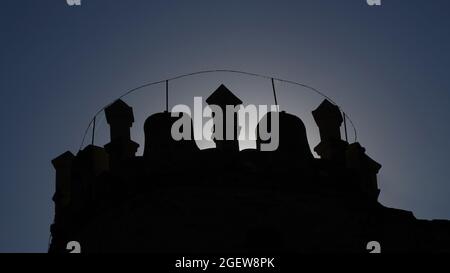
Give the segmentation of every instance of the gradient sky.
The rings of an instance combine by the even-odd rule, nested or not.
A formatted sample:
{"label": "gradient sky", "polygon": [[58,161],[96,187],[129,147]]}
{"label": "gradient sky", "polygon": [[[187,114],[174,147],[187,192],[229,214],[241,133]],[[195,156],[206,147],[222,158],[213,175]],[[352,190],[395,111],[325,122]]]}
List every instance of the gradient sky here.
{"label": "gradient sky", "polygon": [[[68,149],[76,154],[87,123],[95,112],[127,90],[143,83],[164,79],[175,75],[206,69],[235,69],[270,75],[309,84],[323,91],[337,102],[350,116],[357,126],[359,140],[370,156],[383,165],[379,176],[380,202],[384,205],[413,211],[416,217],[425,219],[442,218],[450,219],[449,143],[450,135],[450,78],[448,72],[450,64],[450,0],[382,0],[382,7],[369,7],[365,0],[245,1],[214,1],[82,0],[82,7],[68,7],[64,0],[3,0],[0,5],[0,101],[1,105],[0,202],[0,252],[47,252],[50,224],[53,218],[54,171],[49,161]],[[249,104],[272,103],[270,81],[233,75],[217,74],[186,79],[171,84],[171,103],[192,103],[193,95],[206,96],[222,82]],[[278,84],[279,102],[283,110],[299,115],[305,122],[311,147],[318,143],[318,133],[310,113],[322,99],[301,88]],[[154,86],[124,100],[135,108],[136,118],[132,136],[143,146],[142,129],[145,116],[164,109],[163,86]],[[98,145],[106,143],[107,125],[99,121]]]}

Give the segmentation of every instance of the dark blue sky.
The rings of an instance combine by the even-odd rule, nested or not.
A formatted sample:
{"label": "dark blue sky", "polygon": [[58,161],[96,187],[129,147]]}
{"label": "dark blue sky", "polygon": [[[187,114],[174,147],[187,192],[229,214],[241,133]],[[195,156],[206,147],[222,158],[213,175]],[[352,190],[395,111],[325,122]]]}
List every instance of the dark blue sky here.
{"label": "dark blue sky", "polygon": [[[83,0],[82,7],[68,7],[64,0],[4,0],[0,7],[0,96],[1,110],[0,197],[0,251],[46,251],[53,211],[54,172],[50,160],[67,150],[77,152],[85,127],[94,113],[126,90],[146,82],[164,79],[179,74],[206,69],[236,69],[276,76],[309,84],[325,92],[347,111],[357,126],[359,140],[373,158],[383,165],[379,178],[380,200],[384,205],[413,211],[417,218],[450,218],[450,182],[448,178],[450,143],[450,127],[447,120],[450,115],[450,33],[449,0],[382,0],[382,7],[369,7],[364,0],[246,1],[213,1]],[[270,83],[255,79],[221,74],[191,78],[172,84],[172,103],[190,103],[193,95],[206,95],[223,81],[247,103],[271,103]],[[298,115],[305,121],[311,146],[317,144],[318,134],[310,114],[321,99],[300,88],[279,84],[279,101],[283,109]],[[146,115],[163,109],[163,87],[154,87],[125,99],[137,111],[133,135],[143,146],[141,129]],[[99,144],[104,144],[107,126],[99,123]]]}

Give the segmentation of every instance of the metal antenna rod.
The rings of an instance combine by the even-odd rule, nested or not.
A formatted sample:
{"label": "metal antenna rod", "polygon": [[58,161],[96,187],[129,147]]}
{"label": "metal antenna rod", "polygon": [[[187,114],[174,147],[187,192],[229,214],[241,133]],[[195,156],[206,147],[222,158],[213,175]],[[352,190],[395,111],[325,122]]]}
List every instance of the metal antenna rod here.
{"label": "metal antenna rod", "polygon": [[278,105],[276,93],[274,81],[274,78],[271,78],[271,80],[273,92],[274,97],[275,105],[277,105],[277,109],[279,112],[279,107]]}
{"label": "metal antenna rod", "polygon": [[169,108],[168,95],[169,97],[169,80],[166,80],[166,112],[168,112]]}
{"label": "metal antenna rod", "polygon": [[94,145],[95,135],[96,121],[96,117],[94,117],[93,120],[92,136],[91,144]]}
{"label": "metal antenna rod", "polygon": [[343,113],[344,129],[345,134],[345,138],[348,143],[347,125],[346,122],[346,115],[344,111]]}

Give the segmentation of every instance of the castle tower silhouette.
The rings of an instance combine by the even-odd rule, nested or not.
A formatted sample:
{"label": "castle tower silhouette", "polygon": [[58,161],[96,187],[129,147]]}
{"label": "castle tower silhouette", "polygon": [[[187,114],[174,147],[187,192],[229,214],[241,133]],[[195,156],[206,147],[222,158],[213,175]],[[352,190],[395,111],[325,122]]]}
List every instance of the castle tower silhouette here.
{"label": "castle tower silhouette", "polygon": [[[300,118],[286,112],[280,112],[279,145],[276,151],[261,151],[262,139],[257,138],[257,149],[240,151],[237,140],[216,140],[216,148],[199,150],[194,140],[176,141],[171,138],[170,127],[179,119],[166,112],[153,114],[145,121],[145,147],[143,156],[136,156],[138,144],[131,139],[130,129],[134,121],[133,109],[119,99],[105,110],[111,138],[104,148],[90,145],[76,154],[67,151],[52,161],[56,172],[55,215],[51,230],[52,238],[49,252],[67,252],[66,246],[69,241],[79,241],[84,252],[222,253],[287,252],[367,252],[366,246],[369,241],[379,241],[383,252],[414,251],[450,252],[450,221],[433,221],[419,220],[409,211],[385,207],[378,202],[379,190],[376,176],[382,166],[369,157],[359,143],[349,143],[341,139],[342,115],[338,107],[325,99],[312,114],[319,128],[321,142],[313,150],[320,156],[316,159],[310,150],[304,124]],[[206,103],[223,108],[239,105],[243,102],[222,84],[208,99]],[[239,130],[236,124],[232,136],[237,137]],[[269,120],[273,112],[269,112],[263,119]]]}
{"label": "castle tower silhouette", "polygon": [[[236,126],[232,132],[227,132],[227,116],[228,115],[224,114],[222,118],[221,124],[215,126],[214,134],[216,134],[214,141],[218,150],[226,152],[239,152],[239,146],[238,137],[240,129]],[[210,105],[215,105],[222,109],[223,114],[226,113],[227,106],[231,106],[234,107],[242,104],[242,101],[231,92],[226,86],[222,84],[205,100]],[[232,117],[233,119],[232,124],[238,125],[238,118],[236,112]],[[223,128],[223,131],[219,137],[221,139],[217,139],[217,127]],[[228,135],[231,135],[231,139],[229,139]]]}

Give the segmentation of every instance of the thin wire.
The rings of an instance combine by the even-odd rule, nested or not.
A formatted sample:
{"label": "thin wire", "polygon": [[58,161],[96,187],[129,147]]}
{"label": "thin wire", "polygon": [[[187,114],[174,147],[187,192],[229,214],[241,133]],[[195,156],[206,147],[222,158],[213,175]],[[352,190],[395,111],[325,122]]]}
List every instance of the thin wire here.
{"label": "thin wire", "polygon": [[[97,111],[85,130],[79,150],[81,150],[84,144],[85,139],[88,132],[93,123],[95,117],[116,101],[125,97],[143,88],[155,85],[188,77],[197,75],[213,73],[230,73],[239,74],[256,77],[272,80],[276,80],[282,82],[303,87],[312,91],[318,94],[329,101],[336,106],[343,112],[341,108],[328,96],[322,92],[315,88],[306,84],[300,83],[293,81],[269,76],[260,74],[242,71],[237,70],[223,69],[215,69],[213,70],[205,70],[184,74],[163,80],[161,80],[143,84],[137,87],[131,89],[127,91],[121,95],[115,100]],[[358,141],[357,140],[357,135],[356,128],[353,122],[349,116],[344,113],[353,128],[354,134],[354,142]]]}

